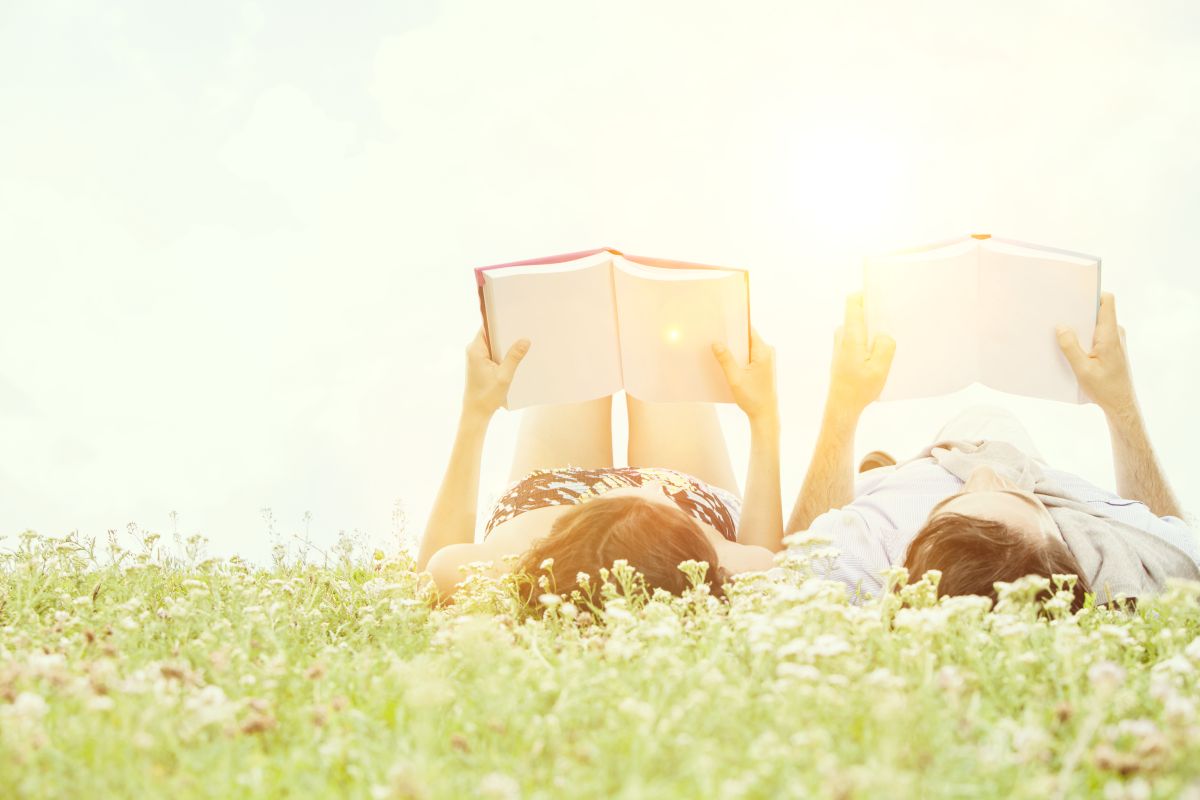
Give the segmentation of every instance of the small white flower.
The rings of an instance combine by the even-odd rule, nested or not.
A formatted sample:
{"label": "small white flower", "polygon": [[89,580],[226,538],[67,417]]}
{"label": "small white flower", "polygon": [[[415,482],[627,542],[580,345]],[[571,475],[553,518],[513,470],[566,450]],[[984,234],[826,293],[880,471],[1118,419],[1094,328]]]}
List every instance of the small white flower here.
{"label": "small white flower", "polygon": [[60,653],[44,653],[38,652],[30,655],[28,659],[28,665],[31,671],[37,675],[43,677],[58,672],[66,667],[66,657]]}
{"label": "small white flower", "polygon": [[99,695],[90,697],[85,706],[90,710],[97,711],[107,711],[112,709],[115,705],[113,698],[107,695]]}
{"label": "small white flower", "polygon": [[1089,680],[1100,694],[1110,694],[1114,691],[1123,683],[1126,673],[1123,667],[1110,661],[1102,661],[1090,667],[1087,674]]}
{"label": "small white flower", "polygon": [[815,657],[834,657],[848,652],[852,649],[849,644],[839,637],[829,634],[822,634],[810,645],[809,652]]}
{"label": "small white flower", "polygon": [[17,716],[32,719],[40,718],[48,712],[48,706],[46,702],[40,695],[30,692],[21,692],[15,699],[12,705],[12,710]]}
{"label": "small white flower", "polygon": [[494,800],[517,800],[521,796],[519,783],[512,777],[502,773],[494,772],[486,775],[480,780],[479,791],[480,796]]}

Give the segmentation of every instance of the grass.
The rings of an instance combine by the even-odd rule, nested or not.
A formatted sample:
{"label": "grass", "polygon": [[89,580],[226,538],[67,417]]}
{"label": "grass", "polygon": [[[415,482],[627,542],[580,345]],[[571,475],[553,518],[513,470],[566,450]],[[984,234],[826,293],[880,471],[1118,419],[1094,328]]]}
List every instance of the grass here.
{"label": "grass", "polygon": [[757,797],[895,798],[1200,797],[1200,722],[1197,718],[1197,671],[1200,667],[1200,586],[1182,584],[1130,611],[1089,608],[1071,616],[1061,594],[1042,607],[1031,599],[1040,587],[1034,580],[1008,586],[994,612],[979,597],[937,601],[933,575],[879,601],[850,605],[841,586],[808,579],[807,562],[789,557],[778,577],[742,580],[722,603],[698,588],[682,598],[643,595],[629,571],[618,566],[604,584],[610,599],[599,621],[584,608],[546,594],[542,616],[522,613],[512,586],[474,576],[460,603],[440,609],[406,557],[342,557],[323,567],[285,561],[263,570],[232,560],[201,559],[194,541],[185,558],[166,558],[153,546],[100,558],[91,544],[24,534],[0,567],[0,797],[362,797],[366,798]]}

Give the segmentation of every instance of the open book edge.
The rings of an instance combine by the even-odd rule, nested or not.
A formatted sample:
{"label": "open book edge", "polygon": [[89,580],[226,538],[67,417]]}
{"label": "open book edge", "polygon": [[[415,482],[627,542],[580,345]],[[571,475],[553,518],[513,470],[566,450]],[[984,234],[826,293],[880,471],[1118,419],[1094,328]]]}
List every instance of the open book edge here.
{"label": "open book edge", "polygon": [[[512,336],[498,331],[488,313],[488,307],[495,304],[494,291],[501,277],[521,281],[525,276],[562,274],[598,267],[607,263],[613,281],[618,273],[662,285],[675,281],[708,284],[710,279],[740,279],[741,285],[736,309],[727,302],[725,312],[718,312],[714,318],[727,318],[721,332],[711,331],[712,339],[726,341],[738,363],[748,363],[750,332],[749,277],[746,269],[627,254],[612,248],[598,248],[589,250],[498,264],[475,269],[478,295],[485,339],[492,359],[498,361],[505,355],[499,351]],[[702,393],[718,403],[731,401],[722,377],[720,391],[711,386]],[[659,398],[660,389],[647,389],[651,393],[644,400],[666,402],[694,399],[675,395],[674,390]],[[532,404],[521,396],[522,387],[514,386],[518,397],[510,398],[510,408]],[[623,353],[620,316],[617,312],[615,345]],[[730,314],[746,321],[728,328]],[[623,376],[615,391],[625,388]],[[706,346],[703,354],[711,355]],[[714,383],[710,374],[707,383]],[[692,353],[693,362],[698,358]]]}
{"label": "open book edge", "polygon": [[[1081,342],[1090,342],[1100,301],[1102,269],[1101,258],[1084,253],[982,234],[973,234],[869,256],[864,263],[864,289],[869,327],[879,329],[887,325],[877,325],[878,313],[872,305],[888,305],[879,302],[880,296],[888,294],[894,280],[879,279],[890,271],[885,267],[912,263],[937,268],[937,264],[954,262],[974,272],[974,277],[945,275],[946,284],[964,283],[958,292],[968,303],[974,302],[977,315],[986,279],[982,272],[986,254],[1015,257],[1024,260],[1045,261],[1068,270],[1072,266],[1094,270],[1094,301],[1087,315],[1078,308],[1053,315],[1059,323],[1069,325],[1077,331]],[[1035,357],[1040,363],[1049,364],[1049,359],[1060,359],[1056,372],[1061,373],[1042,390],[1005,385],[1007,381],[988,378],[1004,371],[988,367],[982,353],[989,349],[980,337],[985,329],[957,318],[953,301],[936,305],[943,344],[933,350],[955,350],[954,354],[941,353],[942,358],[922,360],[962,366],[928,375],[929,383],[915,390],[909,380],[902,386],[890,379],[881,400],[910,399],[950,393],[978,383],[1003,392],[1083,404],[1089,400],[1075,379],[1051,336],[1034,351],[1049,354]],[[945,337],[945,327],[958,331],[951,337]],[[975,291],[967,291],[966,283],[976,283]],[[1062,284],[1061,280],[1049,277],[1051,284]],[[1048,325],[1046,319],[1039,319],[1039,325]],[[973,267],[963,260],[974,261]],[[950,346],[955,341],[960,347]]]}

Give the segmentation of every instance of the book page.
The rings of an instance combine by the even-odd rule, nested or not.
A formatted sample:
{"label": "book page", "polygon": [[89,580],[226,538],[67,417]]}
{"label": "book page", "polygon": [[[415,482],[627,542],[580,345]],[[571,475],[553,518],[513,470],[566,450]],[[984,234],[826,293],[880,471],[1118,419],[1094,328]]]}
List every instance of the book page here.
{"label": "book page", "polygon": [[926,397],[954,392],[980,379],[977,328],[978,290],[978,241],[969,238],[927,250],[917,250],[868,259],[864,271],[864,301],[869,338],[881,333],[889,333],[896,340],[896,352],[881,399],[890,400]]}
{"label": "book page", "polygon": [[1057,343],[1055,329],[1060,323],[1074,328],[1084,350],[1090,350],[1098,307],[1100,268],[1097,258],[991,239],[981,247],[980,285],[983,302],[980,317],[982,381],[995,389],[1018,394],[1075,403],[1082,401],[1078,384]]}
{"label": "book page", "polygon": [[711,347],[713,342],[723,342],[741,364],[749,361],[748,275],[740,270],[665,268],[646,266],[617,257],[613,269],[625,386],[628,393],[648,402],[732,402],[732,395]]}
{"label": "book page", "polygon": [[509,391],[507,408],[516,409],[538,404],[582,402],[620,391],[622,379],[610,254],[603,252],[572,262],[550,266],[522,266],[485,271],[483,291],[493,356],[499,361],[517,339],[528,338],[532,347],[517,370]]}

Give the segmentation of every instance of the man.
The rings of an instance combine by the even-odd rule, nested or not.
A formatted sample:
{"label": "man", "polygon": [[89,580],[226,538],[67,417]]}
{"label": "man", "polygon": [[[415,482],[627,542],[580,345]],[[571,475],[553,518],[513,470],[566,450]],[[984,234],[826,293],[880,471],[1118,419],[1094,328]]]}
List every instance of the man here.
{"label": "man", "polygon": [[[1104,410],[1111,436],[1118,494],[1105,491],[1072,474],[1048,467],[1019,423],[1003,411],[972,408],[944,428],[931,448],[906,463],[869,469],[855,481],[853,465],[854,436],[860,414],[882,392],[896,344],[885,335],[868,344],[861,295],[847,301],[845,323],[836,336],[830,390],[813,459],[788,524],[787,532],[806,530],[829,537],[840,554],[825,576],[845,582],[854,596],[871,596],[883,590],[882,571],[897,564],[906,566],[913,581],[932,568],[942,571],[938,594],[972,594],[996,597],[994,584],[1028,575],[1077,574],[1075,609],[1082,605],[1084,592],[1095,593],[1098,604],[1160,592],[1170,577],[1200,580],[1200,543],[1182,519],[1182,511],[1153,452],[1136,397],[1112,294],[1103,295],[1091,352],[1082,350],[1073,331],[1060,327],[1057,341],[1087,396]],[[891,460],[875,452],[868,457],[872,465]]]}

